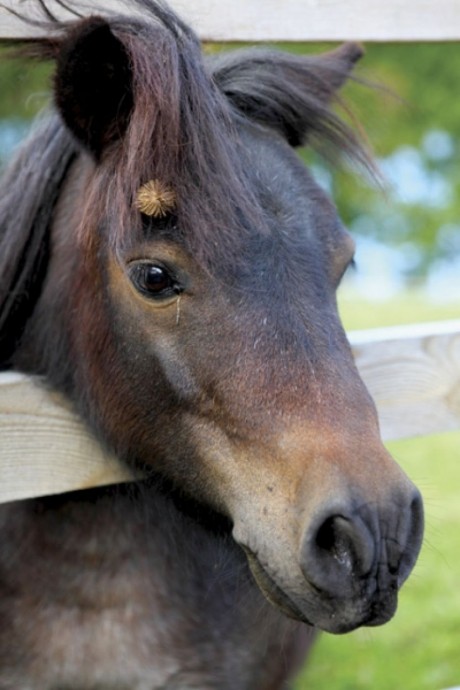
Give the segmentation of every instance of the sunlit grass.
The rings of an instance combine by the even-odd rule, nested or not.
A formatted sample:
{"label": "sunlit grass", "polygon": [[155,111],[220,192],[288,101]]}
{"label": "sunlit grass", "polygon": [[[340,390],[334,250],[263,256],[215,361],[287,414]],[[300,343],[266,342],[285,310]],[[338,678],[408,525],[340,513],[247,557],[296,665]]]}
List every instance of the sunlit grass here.
{"label": "sunlit grass", "polygon": [[[460,684],[460,432],[389,443],[390,451],[421,490],[424,496],[426,519],[426,538],[417,566],[401,592],[398,612],[391,622],[380,628],[364,629],[342,637],[323,634],[295,686],[296,690],[438,690]],[[343,319],[349,329],[460,317],[460,303],[443,306],[428,304],[419,296],[414,295],[386,303],[367,303],[345,296],[342,300]]]}
{"label": "sunlit grass", "polygon": [[406,292],[396,299],[388,301],[366,301],[359,299],[354,291],[344,289],[339,294],[339,306],[343,323],[348,330],[436,321],[454,319],[460,319],[460,293],[458,302],[448,299],[444,302],[428,301],[421,291]]}

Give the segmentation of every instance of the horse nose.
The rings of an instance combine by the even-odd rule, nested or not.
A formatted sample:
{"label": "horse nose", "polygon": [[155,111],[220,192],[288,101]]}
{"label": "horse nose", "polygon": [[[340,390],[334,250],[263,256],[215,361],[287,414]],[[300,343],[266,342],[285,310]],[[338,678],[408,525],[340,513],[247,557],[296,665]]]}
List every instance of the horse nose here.
{"label": "horse nose", "polygon": [[423,503],[421,495],[418,490],[414,487],[412,498],[408,511],[402,514],[402,519],[400,523],[398,532],[400,540],[399,545],[403,547],[401,551],[397,574],[398,580],[398,586],[402,585],[409,575],[416,562],[422,544],[424,527],[424,518]]}
{"label": "horse nose", "polygon": [[358,589],[367,589],[365,582],[400,586],[408,576],[416,560],[421,545],[423,530],[423,510],[421,496],[415,487],[402,506],[401,500],[395,500],[382,510],[364,503],[358,508],[354,508],[352,502],[323,508],[307,530],[301,546],[300,566],[307,581],[323,594],[331,594],[334,598],[355,595]]}

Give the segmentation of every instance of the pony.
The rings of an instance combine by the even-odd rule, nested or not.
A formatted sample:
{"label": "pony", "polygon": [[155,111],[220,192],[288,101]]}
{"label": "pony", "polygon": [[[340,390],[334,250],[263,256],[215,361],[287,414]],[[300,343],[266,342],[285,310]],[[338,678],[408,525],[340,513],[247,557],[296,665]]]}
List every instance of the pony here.
{"label": "pony", "polygon": [[0,220],[0,359],[2,370],[13,368],[41,377],[50,387],[64,393],[98,439],[145,478],[135,483],[4,504],[0,511],[0,688],[30,690],[279,690],[287,686],[309,647],[316,629],[338,634],[387,622],[395,613],[398,591],[415,564],[424,531],[421,495],[381,444],[375,407],[360,379],[337,312],[336,289],[353,256],[354,246],[332,203],[295,151],[304,143],[367,165],[365,147],[331,107],[362,51],[353,43],[317,56],[299,57],[264,47],[204,56],[194,32],[161,0],[130,0],[116,12],[79,14],[77,7],[57,2],[74,13],[65,21],[54,16],[45,0],[37,0],[39,36],[15,43],[31,59],[54,60],[53,105],[2,175]]}

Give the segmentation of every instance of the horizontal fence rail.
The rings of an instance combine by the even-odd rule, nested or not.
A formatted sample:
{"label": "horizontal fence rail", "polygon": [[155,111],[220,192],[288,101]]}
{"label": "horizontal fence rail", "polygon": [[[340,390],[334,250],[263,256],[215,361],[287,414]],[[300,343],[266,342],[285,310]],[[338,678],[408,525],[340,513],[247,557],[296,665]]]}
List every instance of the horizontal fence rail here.
{"label": "horizontal fence rail", "polygon": [[[306,0],[234,0],[223,7],[222,0],[170,0],[170,4],[193,26],[205,41],[334,41],[349,40],[372,41],[431,41],[460,39],[460,0],[418,0],[411,2],[404,0]],[[25,27],[4,10],[0,10],[0,37],[20,36],[24,34]],[[84,0],[81,4],[85,7],[91,6],[104,11],[121,6],[118,0]],[[3,4],[25,13],[33,4],[33,0],[20,3],[16,0],[4,0]],[[52,0],[46,1],[52,9],[55,5]]]}
{"label": "horizontal fence rail", "polygon": [[37,379],[20,374],[7,372],[0,375],[0,503],[26,498],[56,494],[134,480],[134,476],[118,459],[106,452],[86,429],[83,423],[63,397],[49,390]]}
{"label": "horizontal fence rail", "polygon": [[[68,402],[56,393],[48,390],[39,380],[16,373],[0,373],[0,502],[61,493],[135,480],[133,474],[111,454],[103,450],[72,410]],[[358,368],[377,405],[384,441],[460,429],[460,320],[422,325],[358,331],[349,334]]]}
{"label": "horizontal fence rail", "polygon": [[377,406],[382,436],[387,441],[460,429],[460,320],[428,324],[419,324],[351,332],[349,336],[359,371]]}

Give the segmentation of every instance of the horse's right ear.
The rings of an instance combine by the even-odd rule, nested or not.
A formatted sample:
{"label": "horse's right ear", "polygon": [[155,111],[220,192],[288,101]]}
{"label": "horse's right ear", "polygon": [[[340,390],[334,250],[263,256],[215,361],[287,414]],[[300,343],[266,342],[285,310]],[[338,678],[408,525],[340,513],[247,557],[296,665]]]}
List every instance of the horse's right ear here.
{"label": "horse's right ear", "polygon": [[58,50],[55,80],[55,101],[65,123],[76,138],[98,159],[108,144],[121,137],[126,129],[133,106],[132,78],[128,54],[122,43],[113,33],[107,21],[99,17],[90,17],[77,25],[63,40]]}

